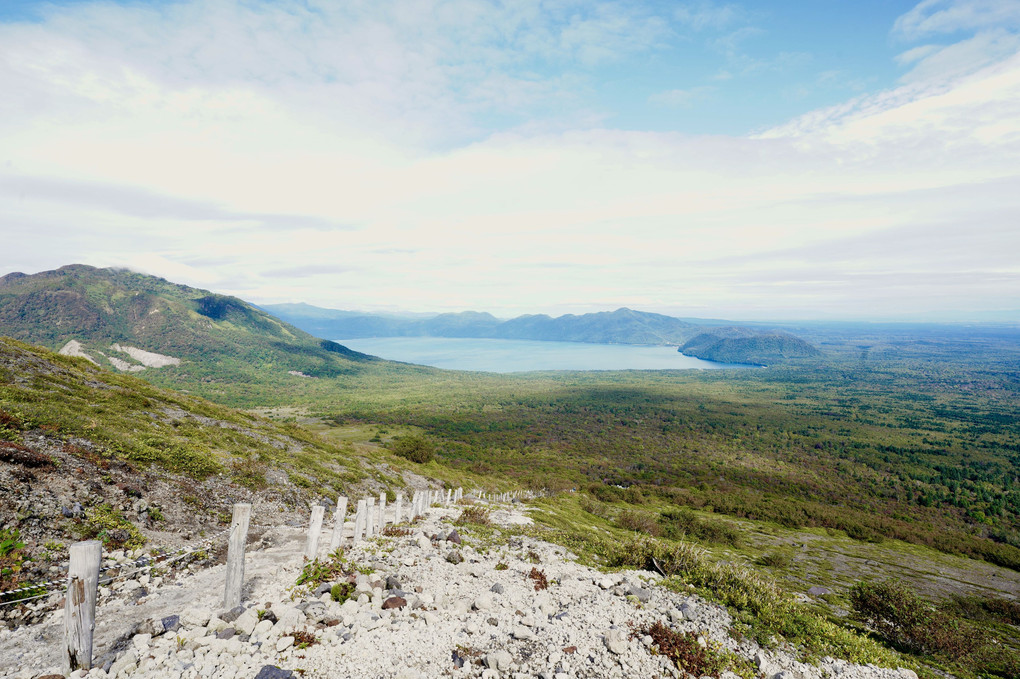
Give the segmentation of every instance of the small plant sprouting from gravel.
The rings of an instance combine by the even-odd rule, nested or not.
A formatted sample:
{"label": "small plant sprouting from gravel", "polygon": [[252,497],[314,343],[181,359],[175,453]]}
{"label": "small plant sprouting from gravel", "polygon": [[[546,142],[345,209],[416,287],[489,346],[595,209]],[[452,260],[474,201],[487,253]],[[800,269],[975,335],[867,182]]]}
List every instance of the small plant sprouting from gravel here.
{"label": "small plant sprouting from gravel", "polygon": [[353,583],[337,583],[331,586],[330,594],[333,601],[341,604],[351,597],[355,590],[355,587]]}
{"label": "small plant sprouting from gravel", "polygon": [[488,510],[479,506],[465,506],[457,520],[453,523],[456,525],[466,525],[470,524],[479,525],[490,525],[491,521]]}
{"label": "small plant sprouting from gravel", "polygon": [[343,558],[342,551],[338,549],[331,553],[324,562],[317,559],[305,564],[303,570],[295,582],[295,586],[313,589],[323,582],[334,580],[349,573],[349,566]]}
{"label": "small plant sprouting from gravel", "polygon": [[307,631],[299,630],[293,633],[295,649],[305,649],[320,642],[314,634]]}
{"label": "small plant sprouting from gravel", "polygon": [[411,535],[414,532],[409,527],[388,525],[382,531],[382,535],[389,537],[402,537]]}
{"label": "small plant sprouting from gravel", "polygon": [[534,581],[534,587],[535,591],[544,590],[548,588],[548,580],[546,575],[543,571],[533,567],[527,577]]}
{"label": "small plant sprouting from gravel", "polygon": [[507,570],[509,565],[504,562],[500,562],[495,565],[495,569],[496,571],[500,571]]}
{"label": "small plant sprouting from gravel", "polygon": [[715,649],[709,644],[703,646],[699,643],[697,633],[676,631],[669,628],[660,620],[649,626],[632,627],[631,638],[638,639],[646,635],[651,636],[657,653],[668,657],[679,670],[696,677],[708,676],[718,678],[723,671],[731,668],[732,664],[731,659],[726,654]]}
{"label": "small plant sprouting from gravel", "polygon": [[525,559],[531,563],[536,564],[541,563],[541,557],[537,552],[533,550],[529,550],[525,555]]}

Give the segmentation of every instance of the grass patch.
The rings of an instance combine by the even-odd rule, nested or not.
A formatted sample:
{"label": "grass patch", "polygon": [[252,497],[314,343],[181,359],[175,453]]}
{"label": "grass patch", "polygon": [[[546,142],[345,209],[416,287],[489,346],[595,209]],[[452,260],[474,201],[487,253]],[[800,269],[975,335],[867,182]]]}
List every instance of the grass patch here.
{"label": "grass patch", "polygon": [[139,530],[118,511],[106,503],[86,509],[85,517],[74,524],[72,530],[81,540],[96,539],[102,541],[105,547],[110,550],[117,549],[135,549],[145,545],[145,539]]}
{"label": "grass patch", "polygon": [[486,526],[491,525],[491,520],[489,510],[479,505],[468,505],[463,508],[459,517],[454,521],[454,525],[482,525]]}
{"label": "grass patch", "polygon": [[303,587],[312,591],[322,583],[345,577],[351,574],[355,569],[353,565],[346,562],[341,549],[337,549],[324,560],[316,559],[306,563],[295,582],[295,587]]}

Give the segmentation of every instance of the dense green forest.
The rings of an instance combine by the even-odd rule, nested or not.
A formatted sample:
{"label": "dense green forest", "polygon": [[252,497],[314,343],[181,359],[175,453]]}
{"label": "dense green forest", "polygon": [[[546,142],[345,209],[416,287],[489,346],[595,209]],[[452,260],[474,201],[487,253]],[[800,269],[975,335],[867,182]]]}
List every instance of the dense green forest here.
{"label": "dense green forest", "polygon": [[863,359],[860,348],[847,343],[822,361],[758,370],[677,372],[552,373],[509,376],[464,373],[422,374],[418,380],[350,379],[342,389],[315,399],[321,414],[337,422],[368,421],[421,427],[437,440],[443,461],[483,473],[496,472],[530,485],[555,488],[632,487],[676,503],[740,517],[767,519],[788,526],[829,526],[861,540],[896,538],[1020,569],[1020,406],[1020,371],[1014,368],[1018,349],[1014,343],[993,337],[961,354],[945,343],[905,349],[873,346]]}

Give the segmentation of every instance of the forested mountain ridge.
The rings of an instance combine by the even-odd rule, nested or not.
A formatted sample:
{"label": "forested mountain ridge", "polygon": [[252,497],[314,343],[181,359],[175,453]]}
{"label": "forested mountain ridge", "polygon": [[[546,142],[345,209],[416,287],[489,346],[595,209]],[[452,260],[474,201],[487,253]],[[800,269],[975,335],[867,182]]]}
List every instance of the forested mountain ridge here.
{"label": "forested mountain ridge", "polygon": [[[237,298],[169,282],[161,278],[117,269],[102,269],[84,265],[71,265],[32,275],[12,273],[0,278],[0,334],[74,355],[84,355],[95,363],[129,372],[144,372],[176,386],[202,380],[249,383],[274,375],[330,377],[357,372],[380,359],[350,350],[337,343],[318,339]],[[171,375],[181,376],[180,385],[171,380]]]}
{"label": "forested mountain ridge", "polygon": [[812,345],[788,333],[739,327],[715,328],[665,315],[622,308],[612,311],[554,317],[543,314],[529,314],[502,321],[488,313],[471,311],[441,314],[427,318],[391,316],[325,309],[307,305],[281,304],[263,306],[267,311],[292,324],[320,337],[348,339],[368,337],[402,337],[417,336],[463,338],[484,338],[619,344],[670,345],[679,346],[686,355],[723,362],[765,364],[788,359],[818,356],[819,352]]}

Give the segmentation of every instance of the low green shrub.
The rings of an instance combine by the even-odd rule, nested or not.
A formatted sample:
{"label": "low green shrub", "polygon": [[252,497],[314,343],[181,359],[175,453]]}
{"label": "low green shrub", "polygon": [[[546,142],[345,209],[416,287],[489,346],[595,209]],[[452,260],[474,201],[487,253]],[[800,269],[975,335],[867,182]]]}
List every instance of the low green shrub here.
{"label": "low green shrub", "polygon": [[476,505],[470,505],[463,508],[460,515],[453,523],[456,525],[490,525],[491,521],[489,511],[483,507]]}
{"label": "low green shrub", "polygon": [[655,536],[660,535],[660,526],[655,515],[648,512],[644,512],[632,510],[625,510],[619,514],[616,520],[617,525],[624,529]]}
{"label": "low green shrub", "polygon": [[128,520],[117,510],[105,503],[87,509],[84,518],[71,529],[82,539],[99,539],[107,549],[135,549],[145,545],[145,539],[137,527]]}
{"label": "low green shrub", "polygon": [[793,562],[793,556],[790,551],[775,551],[763,554],[756,559],[757,564],[774,568],[788,568]]}
{"label": "low green shrub", "polygon": [[606,504],[594,499],[587,495],[581,495],[579,498],[579,505],[582,510],[588,513],[601,518],[607,519],[611,517],[611,512]]}
{"label": "low green shrub", "polygon": [[706,597],[728,606],[732,610],[736,622],[762,644],[770,645],[775,637],[781,637],[800,646],[805,657],[811,660],[828,655],[856,662],[872,662],[889,664],[902,661],[872,641],[828,621],[800,605],[773,581],[756,572],[731,564],[712,563],[704,550],[685,542],[670,542],[645,538],[619,544],[607,557],[607,565],[660,571],[667,576],[663,585],[676,591],[687,592],[690,585]]}
{"label": "low green shrub", "polygon": [[901,584],[887,581],[879,583],[858,582],[848,591],[852,618],[863,623],[897,648],[924,655],[937,655],[956,660],[970,654],[976,648],[975,636],[969,633],[960,620],[946,609],[940,610]]}
{"label": "low green shrub", "polygon": [[0,528],[0,591],[16,588],[20,583],[20,574],[24,561],[28,558],[25,549],[25,544],[20,540],[19,531],[15,529],[8,530]]}
{"label": "low green shrub", "polygon": [[401,437],[393,442],[390,449],[395,454],[416,463],[426,463],[434,459],[435,453],[435,445],[430,441],[422,436],[414,435],[410,435]]}
{"label": "low green shrub", "polygon": [[720,520],[708,520],[700,518],[690,509],[686,507],[665,511],[660,517],[661,533],[664,537],[676,540],[693,539],[703,542],[740,546],[742,539],[740,531],[727,522]]}

